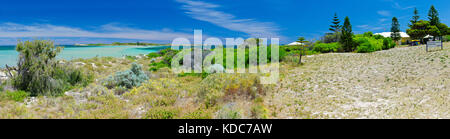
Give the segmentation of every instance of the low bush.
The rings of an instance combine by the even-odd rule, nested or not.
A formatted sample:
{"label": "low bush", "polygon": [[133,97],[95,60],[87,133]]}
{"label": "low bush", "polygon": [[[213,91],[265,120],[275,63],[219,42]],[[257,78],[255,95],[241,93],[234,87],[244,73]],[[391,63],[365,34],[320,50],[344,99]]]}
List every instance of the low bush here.
{"label": "low bush", "polygon": [[169,67],[170,64],[171,66],[171,62],[174,56],[179,52],[181,51],[177,50],[174,50],[170,48],[166,48],[168,49],[164,49],[157,53],[149,53],[147,56],[150,58],[162,57],[162,60],[160,62],[152,63],[148,66],[150,67],[149,70],[152,71],[156,71],[160,69],[165,67]]}
{"label": "low bush", "polygon": [[158,53],[150,53],[146,56],[149,58],[155,58],[163,56],[162,55]]}
{"label": "low bush", "polygon": [[450,41],[450,35],[446,35],[448,36],[444,36],[443,38],[445,42],[446,42]]}
{"label": "low bush", "polygon": [[242,113],[240,109],[234,106],[234,103],[229,103],[221,107],[216,113],[216,119],[239,119],[243,118]]}
{"label": "low bush", "polygon": [[259,119],[267,119],[269,117],[269,113],[267,107],[266,109],[263,103],[263,99],[259,97],[260,98],[255,99],[254,102],[253,106],[251,108],[251,114],[252,118]]}
{"label": "low bush", "polygon": [[131,69],[120,72],[115,73],[115,75],[111,76],[110,76],[104,81],[104,85],[110,89],[112,88],[119,87],[123,87],[129,89],[136,86],[140,86],[140,84],[148,80],[149,79],[147,75],[142,71],[142,67],[136,63],[132,63]]}
{"label": "low bush", "polygon": [[374,37],[355,37],[354,39],[357,46],[356,52],[361,53],[368,53],[376,51],[382,50],[383,46],[383,40],[379,39],[375,39]]}
{"label": "low bush", "polygon": [[4,96],[3,97],[7,98],[5,99],[21,102],[25,101],[23,100],[30,96],[30,94],[24,91],[7,91],[2,94],[0,94]]}
{"label": "low bush", "polygon": [[221,102],[226,102],[234,100],[236,98],[253,99],[261,95],[265,95],[267,88],[260,83],[260,77],[255,74],[225,74],[213,74],[204,79],[201,83],[201,88],[198,95],[203,102],[204,102],[207,107],[213,106]]}
{"label": "low bush", "polygon": [[165,107],[152,107],[154,108],[150,108],[145,114],[144,119],[174,119],[179,114],[179,110],[175,108]]}
{"label": "low bush", "polygon": [[211,119],[213,118],[213,114],[210,111],[212,110],[204,109],[201,108],[196,110],[195,111],[184,114],[181,118],[182,119]]}
{"label": "low bush", "polygon": [[385,50],[392,48],[393,48],[397,45],[396,44],[391,38],[384,38],[383,41],[383,45],[382,49]]}
{"label": "low bush", "polygon": [[340,43],[322,43],[318,42],[320,43],[316,43],[313,49],[314,51],[322,53],[336,52],[341,49],[341,47]]}

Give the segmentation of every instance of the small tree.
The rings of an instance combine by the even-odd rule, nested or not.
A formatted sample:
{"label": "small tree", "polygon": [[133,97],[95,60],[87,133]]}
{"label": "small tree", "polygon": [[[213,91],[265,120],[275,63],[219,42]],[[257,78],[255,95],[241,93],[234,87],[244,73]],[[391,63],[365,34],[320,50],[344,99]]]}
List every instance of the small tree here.
{"label": "small tree", "polygon": [[400,31],[400,25],[397,18],[395,17],[393,17],[392,22],[391,32],[391,36],[392,40],[394,40],[398,46],[398,42],[401,38]]}
{"label": "small tree", "polygon": [[16,49],[19,53],[19,58],[17,63],[16,73],[12,77],[12,82],[14,87],[19,90],[30,92],[30,96],[45,95],[50,96],[59,95],[73,87],[78,85],[85,86],[92,81],[92,74],[87,74],[79,69],[75,68],[70,65],[62,65],[58,63],[55,58],[62,49],[61,47],[54,47],[53,43],[52,41],[38,40],[32,41],[18,42]]}
{"label": "small tree", "polygon": [[349,52],[353,51],[354,49],[353,35],[352,28],[350,21],[348,17],[346,17],[344,23],[343,27],[342,28],[342,36],[340,42],[342,46],[344,49],[344,51]]}
{"label": "small tree", "polygon": [[19,53],[19,58],[17,66],[17,74],[13,78],[13,86],[17,89],[27,91],[31,93],[31,95],[55,95],[63,91],[63,81],[53,78],[57,64],[55,60],[56,55],[63,49],[59,47],[55,48],[52,41],[36,40],[34,41],[19,42],[16,47],[16,49]]}
{"label": "small tree", "polygon": [[304,37],[299,37],[297,42],[299,42],[300,43],[299,48],[300,46],[299,51],[299,64],[301,64],[302,53],[304,52],[302,52],[304,49],[304,43],[309,42],[307,41],[306,41]]}

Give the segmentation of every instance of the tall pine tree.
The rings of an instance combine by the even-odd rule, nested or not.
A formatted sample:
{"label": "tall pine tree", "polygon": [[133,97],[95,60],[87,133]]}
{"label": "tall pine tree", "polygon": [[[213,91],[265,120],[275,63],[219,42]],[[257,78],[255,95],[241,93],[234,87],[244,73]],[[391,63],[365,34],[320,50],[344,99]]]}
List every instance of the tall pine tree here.
{"label": "tall pine tree", "polygon": [[417,9],[416,7],[414,10],[414,15],[410,21],[412,23],[409,25],[410,27],[419,21],[420,18],[419,13]]}
{"label": "tall pine tree", "polygon": [[400,30],[400,25],[397,18],[395,17],[393,17],[392,22],[391,32],[391,36],[392,40],[394,40],[398,45],[398,41],[401,39]]}
{"label": "tall pine tree", "polygon": [[338,18],[337,13],[335,13],[333,20],[332,18],[333,22],[332,20],[332,26],[331,24],[329,30],[335,32],[333,33],[339,32],[341,27],[340,22]]}
{"label": "tall pine tree", "polygon": [[440,20],[438,16],[439,16],[438,12],[433,5],[432,5],[429,11],[428,16],[430,23],[431,26],[437,26],[440,22]]}
{"label": "tall pine tree", "polygon": [[[439,16],[438,12],[435,8],[433,4],[430,8],[428,15],[429,16],[428,18],[430,22],[431,27],[429,27],[433,29],[430,29],[430,32],[433,32],[429,35],[434,34],[433,37],[433,41],[436,40],[436,35],[440,34],[439,29],[438,31],[437,27],[440,23],[440,20],[438,16]],[[436,26],[434,27],[431,26]]]}
{"label": "tall pine tree", "polygon": [[352,27],[348,15],[345,19],[344,24],[342,28],[342,36],[340,42],[342,46],[346,52],[350,52],[354,50],[354,45],[355,47],[353,40],[353,36]]}

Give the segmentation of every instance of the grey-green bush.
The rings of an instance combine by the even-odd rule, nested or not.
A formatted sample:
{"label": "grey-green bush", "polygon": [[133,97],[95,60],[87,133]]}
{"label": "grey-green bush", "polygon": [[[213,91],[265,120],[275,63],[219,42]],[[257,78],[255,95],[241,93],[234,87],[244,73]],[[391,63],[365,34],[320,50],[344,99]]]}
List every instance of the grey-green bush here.
{"label": "grey-green bush", "polygon": [[141,84],[149,79],[147,75],[143,72],[142,67],[136,63],[132,63],[132,65],[131,69],[120,72],[115,73],[115,75],[111,76],[110,76],[104,81],[104,85],[110,89],[113,88],[118,87],[122,87],[130,89],[133,87],[138,86],[142,85]]}

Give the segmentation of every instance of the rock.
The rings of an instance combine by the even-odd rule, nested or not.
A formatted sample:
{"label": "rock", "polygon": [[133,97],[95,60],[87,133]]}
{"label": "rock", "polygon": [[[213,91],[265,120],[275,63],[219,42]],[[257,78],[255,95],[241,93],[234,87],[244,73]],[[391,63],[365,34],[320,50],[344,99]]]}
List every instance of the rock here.
{"label": "rock", "polygon": [[82,62],[75,62],[74,64],[78,66],[84,66],[86,64]]}
{"label": "rock", "polygon": [[93,68],[97,68],[98,67],[94,64],[96,63],[91,63],[91,64]]}
{"label": "rock", "polygon": [[4,72],[0,72],[0,80],[7,80],[8,78],[8,77]]}
{"label": "rock", "polygon": [[223,66],[219,64],[214,64],[210,66],[206,69],[208,73],[223,73],[225,70]]}
{"label": "rock", "polygon": [[154,58],[152,58],[150,62],[153,62],[151,63],[156,62],[156,59]]}

